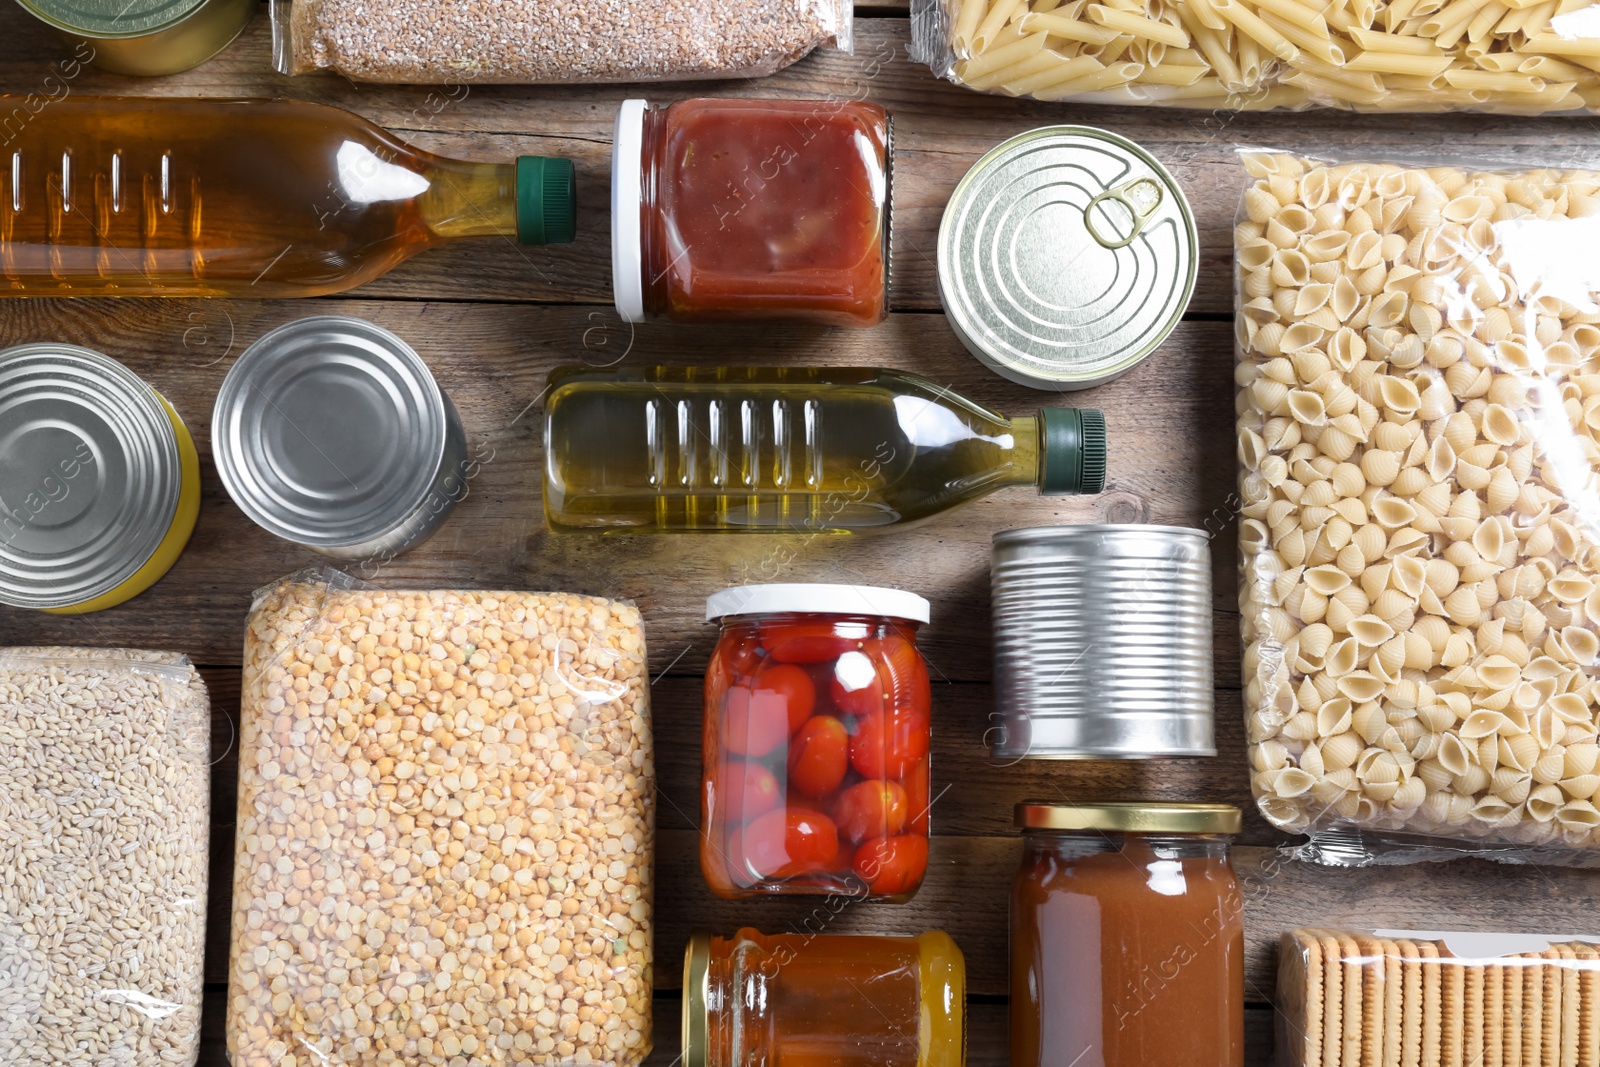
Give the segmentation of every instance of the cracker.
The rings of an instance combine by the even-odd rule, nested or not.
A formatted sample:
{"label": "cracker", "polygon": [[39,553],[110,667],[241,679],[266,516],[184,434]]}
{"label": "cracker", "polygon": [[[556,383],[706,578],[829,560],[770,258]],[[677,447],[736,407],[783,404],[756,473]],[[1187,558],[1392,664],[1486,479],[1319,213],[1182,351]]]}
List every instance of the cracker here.
{"label": "cracker", "polygon": [[1485,1019],[1485,968],[1481,960],[1463,961],[1462,967],[1464,996],[1463,1057],[1468,1067],[1481,1067],[1485,1060],[1484,1041]]}
{"label": "cracker", "polygon": [[1523,1067],[1523,1035],[1525,1016],[1524,1008],[1526,989],[1524,981],[1525,972],[1521,962],[1521,954],[1506,957],[1510,962],[1503,967],[1505,974],[1503,980],[1503,1016],[1505,1029],[1503,1037],[1503,1067]]}
{"label": "cracker", "polygon": [[1562,1012],[1562,953],[1554,946],[1549,946],[1541,955],[1544,962],[1538,967],[1542,988],[1543,1006],[1541,1024],[1540,1067],[1559,1067],[1560,1063]]}
{"label": "cracker", "polygon": [[1571,944],[1559,944],[1553,946],[1561,961],[1558,965],[1561,984],[1561,1007],[1559,1036],[1557,1040],[1558,1056],[1553,1062],[1559,1067],[1577,1067],[1579,1036],[1579,1013],[1578,972],[1576,966],[1576,954]]}
{"label": "cracker", "polygon": [[1314,933],[1306,930],[1293,930],[1283,935],[1280,944],[1280,959],[1278,983],[1279,1008],[1285,1018],[1288,1067],[1321,1067],[1323,1003],[1323,966],[1321,945]]}
{"label": "cracker", "polygon": [[1483,1042],[1484,1046],[1483,1067],[1503,1067],[1504,1054],[1505,1010],[1505,983],[1507,968],[1499,963],[1490,963],[1485,966],[1484,1029]]}
{"label": "cracker", "polygon": [[1402,1067],[1420,1067],[1421,1059],[1423,996],[1418,950],[1415,942],[1408,938],[1397,942],[1402,958],[1403,1003],[1402,1010],[1402,1042],[1401,1061]]}
{"label": "cracker", "polygon": [[1442,983],[1438,947],[1434,942],[1425,940],[1417,943],[1423,987],[1423,1023],[1421,1053],[1422,1067],[1441,1067],[1442,1032]]}
{"label": "cracker", "polygon": [[1571,946],[1582,968],[1579,974],[1579,1038],[1577,1067],[1600,1067],[1600,947],[1589,943],[1573,943]]}
{"label": "cracker", "polygon": [[1366,937],[1357,937],[1357,943],[1362,963],[1362,993],[1360,1063],[1363,1067],[1375,1067],[1381,1063],[1385,1038],[1385,1004],[1386,1000],[1384,942]]}
{"label": "cracker", "polygon": [[1343,978],[1342,1061],[1344,1067],[1355,1067],[1361,1063],[1364,992],[1363,968],[1360,959],[1360,948],[1354,939],[1346,935],[1339,935],[1338,940],[1341,957]]}
{"label": "cracker", "polygon": [[1343,974],[1338,941],[1334,936],[1324,935],[1320,940],[1324,963],[1324,995],[1322,1061],[1323,1067],[1342,1067]]}
{"label": "cracker", "polygon": [[1441,1067],[1477,1067],[1476,1063],[1469,1063],[1464,1056],[1464,962],[1453,955],[1444,943],[1436,945],[1438,953],[1441,989]]}
{"label": "cracker", "polygon": [[1401,1067],[1402,1051],[1403,989],[1402,962],[1399,946],[1393,941],[1384,941],[1385,993],[1384,1024],[1385,1036],[1382,1067]]}

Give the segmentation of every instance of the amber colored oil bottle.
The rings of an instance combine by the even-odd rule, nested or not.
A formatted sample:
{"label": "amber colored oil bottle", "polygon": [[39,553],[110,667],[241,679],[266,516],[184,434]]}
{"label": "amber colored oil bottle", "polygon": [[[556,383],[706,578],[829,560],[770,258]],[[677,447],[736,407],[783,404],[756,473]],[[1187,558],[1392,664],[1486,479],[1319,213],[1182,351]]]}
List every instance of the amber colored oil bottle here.
{"label": "amber colored oil bottle", "polygon": [[522,157],[511,163],[468,163],[421,152],[351,112],[301,101],[98,98],[70,96],[31,111],[19,97],[0,97],[0,295],[88,295],[285,297],[327,294],[363,284],[426,248],[458,238],[504,234],[533,245],[573,239],[573,165],[562,158]]}

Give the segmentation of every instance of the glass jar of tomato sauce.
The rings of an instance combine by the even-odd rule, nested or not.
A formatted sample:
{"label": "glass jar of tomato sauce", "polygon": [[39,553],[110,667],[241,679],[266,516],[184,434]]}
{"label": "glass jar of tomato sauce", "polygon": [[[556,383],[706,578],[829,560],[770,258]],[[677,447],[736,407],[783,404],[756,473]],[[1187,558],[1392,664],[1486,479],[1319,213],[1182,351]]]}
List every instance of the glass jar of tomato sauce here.
{"label": "glass jar of tomato sauce", "polygon": [[922,882],[928,859],[930,688],[926,666],[915,644],[916,630],[930,618],[928,601],[912,593],[874,587],[809,584],[774,584],[730,588],[708,598],[707,619],[721,621],[721,635],[705,680],[700,866],[712,891],[725,899],[777,894],[844,895],[902,902],[910,899]]}
{"label": "glass jar of tomato sauce", "polygon": [[1229,856],[1229,836],[1240,831],[1241,813],[1232,806],[1171,803],[1070,805],[1026,802],[1016,807],[1016,822],[1023,830],[1023,859],[1013,886],[1010,915],[1010,1067],[1058,1067],[1074,1063],[1116,1067],[1183,1064],[1187,1067],[1239,1067],[1243,1062],[1243,902]]}
{"label": "glass jar of tomato sauce", "polygon": [[963,954],[947,934],[933,930],[914,937],[833,935],[810,933],[767,935],[745,928],[729,939],[696,933],[685,954],[682,1059],[685,1067],[746,1067],[757,1063],[793,1067],[962,1067],[965,1052],[965,970]]}
{"label": "glass jar of tomato sauce", "polygon": [[881,106],[860,102],[729,99],[689,99],[654,109],[642,100],[625,100],[618,114],[614,144],[612,202],[614,295],[618,312],[628,322],[659,315],[681,323],[774,317],[869,327],[886,317],[890,189],[891,119]]}

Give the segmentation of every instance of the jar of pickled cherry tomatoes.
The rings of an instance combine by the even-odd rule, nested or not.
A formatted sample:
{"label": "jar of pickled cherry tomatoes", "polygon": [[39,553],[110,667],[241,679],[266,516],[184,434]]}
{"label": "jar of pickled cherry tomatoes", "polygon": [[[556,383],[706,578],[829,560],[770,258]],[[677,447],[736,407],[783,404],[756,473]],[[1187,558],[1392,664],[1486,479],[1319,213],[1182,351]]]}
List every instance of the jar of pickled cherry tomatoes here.
{"label": "jar of pickled cherry tomatoes", "polygon": [[683,1067],[962,1067],[965,1051],[965,969],[963,955],[948,934],[932,930],[916,936],[863,936],[802,933],[767,935],[746,927],[727,939],[696,932],[685,953],[682,1046]]}
{"label": "jar of pickled cherry tomatoes", "polygon": [[708,598],[707,617],[723,628],[705,682],[701,843],[701,867],[712,891],[728,899],[776,894],[843,895],[903,902],[911,898],[923,880],[928,856],[930,689],[927,668],[915,644],[917,629],[929,620],[929,602],[913,593],[874,587],[810,584],[776,584],[734,587]]}

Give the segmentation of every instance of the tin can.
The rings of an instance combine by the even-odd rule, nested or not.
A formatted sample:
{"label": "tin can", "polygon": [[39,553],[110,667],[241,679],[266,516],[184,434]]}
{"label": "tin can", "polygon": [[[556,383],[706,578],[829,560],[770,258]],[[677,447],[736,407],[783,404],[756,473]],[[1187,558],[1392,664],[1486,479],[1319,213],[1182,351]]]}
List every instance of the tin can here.
{"label": "tin can", "polygon": [[250,519],[276,535],[337,559],[391,557],[418,545],[437,529],[467,489],[466,441],[459,415],[416,352],[396,335],[362,319],[316,315],[271,330],[242,353],[223,381],[212,417],[213,450],[219,474],[232,499]]}
{"label": "tin can", "polygon": [[1203,531],[1181,527],[1146,525],[1087,525],[1010,530],[994,536],[991,580],[998,726],[992,752],[996,758],[1120,759],[1215,755],[1211,567],[1208,539]]}
{"label": "tin can", "polygon": [[1087,388],[1119,377],[1155,350],[1177,325],[1192,296],[1198,269],[1198,237],[1191,208],[1172,175],[1151,154],[1119,135],[1088,127],[1054,125],[1009,138],[981,158],[961,180],[946,206],[939,233],[938,275],[941,298],[949,322],[968,349],[996,373],[1029,387],[1061,391]]}
{"label": "tin can", "polygon": [[125,74],[153,76],[175,73],[198,65],[228,46],[246,26],[260,4],[255,0],[17,0],[26,10],[58,29],[74,44],[82,43],[92,50],[91,62],[105,70]]}
{"label": "tin can", "polygon": [[0,351],[0,603],[66,615],[98,611],[126,601],[153,585],[175,562],[192,534],[198,513],[201,490],[197,452],[189,432],[168,401],[124,366],[90,349],[43,342]]}

